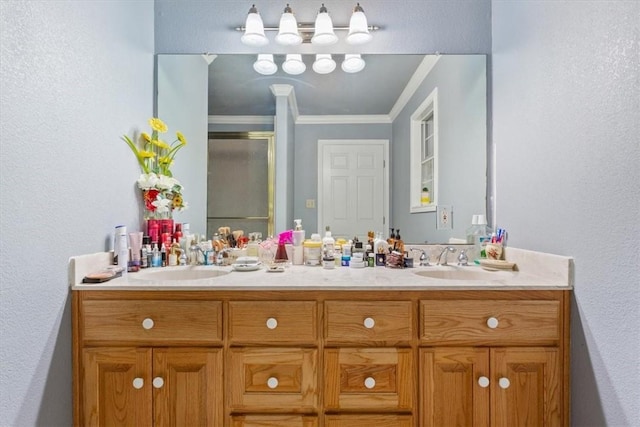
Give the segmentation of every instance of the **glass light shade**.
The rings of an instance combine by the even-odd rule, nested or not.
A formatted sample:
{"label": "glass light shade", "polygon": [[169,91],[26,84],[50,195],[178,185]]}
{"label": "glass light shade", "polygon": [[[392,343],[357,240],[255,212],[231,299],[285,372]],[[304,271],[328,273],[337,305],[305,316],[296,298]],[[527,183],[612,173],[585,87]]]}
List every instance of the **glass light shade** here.
{"label": "glass light shade", "polygon": [[332,72],[336,67],[336,62],[332,59],[331,54],[317,54],[314,62],[312,67],[315,72],[319,74],[327,74]]}
{"label": "glass light shade", "polygon": [[349,29],[349,33],[346,39],[347,43],[352,44],[362,44],[367,42],[372,39],[372,35],[369,33],[367,19],[362,9],[358,3],[350,19]]}
{"label": "glass light shade", "polygon": [[255,71],[263,75],[270,75],[274,74],[277,70],[277,66],[274,61],[273,54],[258,54],[257,60],[254,62],[253,67]]}
{"label": "glass light shade", "polygon": [[315,28],[314,35],[311,39],[312,44],[324,45],[328,45],[336,43],[338,39],[334,32],[332,20],[323,4],[323,5],[318,14],[315,21]]}
{"label": "glass light shade", "polygon": [[364,69],[365,65],[365,61],[362,59],[360,54],[346,54],[343,62],[342,63],[341,67],[344,72],[351,73],[356,73]]}
{"label": "glass light shade", "polygon": [[245,32],[241,38],[241,42],[247,45],[254,46],[263,46],[269,43],[265,35],[263,22],[255,7],[252,7],[247,17],[245,25]]}
{"label": "glass light shade", "polygon": [[284,12],[281,16],[279,26],[279,31],[275,39],[278,44],[285,45],[297,45],[302,43],[302,38],[299,33],[296,19],[288,5]]}
{"label": "glass light shade", "polygon": [[288,74],[293,75],[297,75],[302,73],[306,70],[306,66],[302,60],[302,54],[287,54],[286,59],[282,65],[282,69]]}

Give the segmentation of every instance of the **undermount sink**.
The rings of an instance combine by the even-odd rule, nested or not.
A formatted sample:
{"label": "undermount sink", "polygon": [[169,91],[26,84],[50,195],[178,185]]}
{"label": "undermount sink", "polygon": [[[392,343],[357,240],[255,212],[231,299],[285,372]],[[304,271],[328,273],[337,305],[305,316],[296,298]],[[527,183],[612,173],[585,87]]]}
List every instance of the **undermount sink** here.
{"label": "undermount sink", "polygon": [[210,279],[222,276],[229,274],[229,271],[221,270],[214,267],[190,266],[173,267],[155,268],[133,273],[129,273],[129,280],[151,281],[155,282],[176,281],[188,281]]}
{"label": "undermount sink", "polygon": [[504,279],[513,275],[513,272],[501,271],[487,271],[483,270],[478,267],[452,267],[437,267],[437,269],[427,269],[415,272],[415,274],[424,277],[436,279],[453,280],[474,280],[491,281]]}

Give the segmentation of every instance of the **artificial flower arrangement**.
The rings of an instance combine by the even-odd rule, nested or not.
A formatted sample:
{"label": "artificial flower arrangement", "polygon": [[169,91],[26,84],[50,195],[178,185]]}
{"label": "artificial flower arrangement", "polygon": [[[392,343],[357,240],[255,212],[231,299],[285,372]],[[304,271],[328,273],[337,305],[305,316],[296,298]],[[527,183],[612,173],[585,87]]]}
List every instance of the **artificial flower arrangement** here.
{"label": "artificial flower arrangement", "polygon": [[182,133],[176,131],[176,139],[170,144],[160,139],[159,134],[167,133],[168,127],[160,118],[150,118],[149,123],[152,130],[151,135],[142,131],[140,136],[141,148],[125,134],[122,139],[127,143],[134,154],[141,168],[142,173],[137,181],[137,185],[143,192],[145,208],[145,219],[151,219],[172,218],[173,209],[181,211],[187,208],[187,204],[183,199],[182,195],[183,187],[177,179],[173,177],[170,169],[177,153],[187,142]]}

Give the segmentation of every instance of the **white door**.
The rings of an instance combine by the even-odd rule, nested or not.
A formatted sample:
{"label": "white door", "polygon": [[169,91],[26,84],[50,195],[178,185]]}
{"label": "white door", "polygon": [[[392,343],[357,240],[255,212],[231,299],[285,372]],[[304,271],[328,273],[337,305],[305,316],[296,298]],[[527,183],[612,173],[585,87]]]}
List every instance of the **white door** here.
{"label": "white door", "polygon": [[320,140],[318,144],[319,149],[318,206],[318,230],[323,236],[326,225],[330,227],[333,236],[348,238],[356,236],[361,240],[366,241],[368,231],[378,231],[385,232],[385,224],[388,211],[388,140]]}

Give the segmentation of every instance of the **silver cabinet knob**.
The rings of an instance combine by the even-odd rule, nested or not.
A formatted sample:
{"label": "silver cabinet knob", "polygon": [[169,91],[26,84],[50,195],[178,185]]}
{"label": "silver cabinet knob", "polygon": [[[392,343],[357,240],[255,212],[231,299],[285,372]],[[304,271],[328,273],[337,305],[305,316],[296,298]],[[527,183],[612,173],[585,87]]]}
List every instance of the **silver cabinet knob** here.
{"label": "silver cabinet knob", "polygon": [[267,328],[271,330],[276,329],[278,325],[277,319],[273,318],[269,318],[268,320],[267,318],[266,324]]}
{"label": "silver cabinet knob", "polygon": [[493,317],[491,317],[487,319],[487,326],[492,329],[493,329],[497,328],[499,323],[497,318]]}
{"label": "silver cabinet knob", "polygon": [[150,318],[145,318],[142,323],[142,327],[147,330],[149,330],[153,328],[154,326],[154,321]]}
{"label": "silver cabinet knob", "polygon": [[142,378],[138,377],[137,377],[133,380],[132,384],[135,389],[141,389],[144,385],[144,381]]}
{"label": "silver cabinet knob", "polygon": [[164,381],[162,377],[155,377],[152,382],[154,388],[162,388],[164,384]]}
{"label": "silver cabinet knob", "polygon": [[478,385],[483,388],[485,388],[489,386],[490,382],[488,378],[484,376],[480,376],[478,380]]}
{"label": "silver cabinet knob", "polygon": [[279,383],[277,378],[273,377],[269,377],[267,381],[267,385],[270,389],[274,389],[277,388]]}
{"label": "silver cabinet knob", "polygon": [[372,377],[367,377],[364,382],[364,386],[368,389],[372,389],[375,387],[376,383],[375,379]]}
{"label": "silver cabinet knob", "polygon": [[370,329],[372,329],[375,325],[375,321],[373,318],[369,317],[365,318],[363,323],[365,328]]}
{"label": "silver cabinet knob", "polygon": [[505,389],[509,388],[510,384],[509,378],[503,377],[501,378],[500,378],[498,383],[501,388],[504,389]]}

